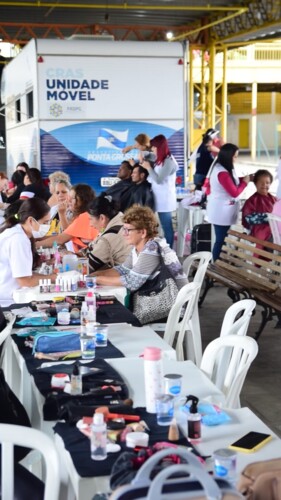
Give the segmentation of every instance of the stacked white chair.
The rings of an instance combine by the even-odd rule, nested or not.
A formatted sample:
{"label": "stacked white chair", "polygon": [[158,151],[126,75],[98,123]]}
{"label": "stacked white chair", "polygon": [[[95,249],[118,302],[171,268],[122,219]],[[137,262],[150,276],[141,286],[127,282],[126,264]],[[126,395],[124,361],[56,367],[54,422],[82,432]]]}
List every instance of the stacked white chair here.
{"label": "stacked white chair", "polygon": [[40,431],[33,429],[19,426],[7,424],[0,424],[1,461],[1,500],[14,500],[14,446],[17,445],[37,450],[41,453],[45,463],[46,479],[45,478],[44,500],[58,500],[59,496],[60,483],[59,466],[59,457],[53,442],[49,437]]}
{"label": "stacked white chair", "polygon": [[[246,375],[251,364],[257,355],[258,351],[258,343],[252,338],[247,336],[235,335],[227,335],[213,340],[206,348],[203,355],[200,368],[225,395],[225,401],[224,406],[230,408],[240,408],[240,394]],[[225,350],[228,355],[224,358]],[[218,358],[220,362],[218,371]],[[231,348],[231,354],[228,353]]]}
{"label": "stacked white chair", "polygon": [[[180,315],[182,308],[190,299],[191,288],[186,285],[180,291],[175,304],[171,309],[166,323],[155,323],[150,325],[156,332],[164,331],[164,339],[172,346],[176,333],[181,328],[178,338],[182,340],[182,344],[186,339],[186,346],[188,358],[195,362],[197,366],[200,366],[202,355],[201,333],[198,309],[198,304],[200,292],[208,265],[212,258],[211,252],[197,252],[187,257],[183,264],[184,271],[188,277],[194,261],[198,261],[196,271],[192,283],[198,284],[196,297],[193,297],[187,312],[184,316],[184,321],[180,321]],[[184,360],[184,347],[177,342],[177,352],[178,360]],[[185,290],[188,295],[184,298]]]}
{"label": "stacked white chair", "polygon": [[[189,354],[189,359],[193,360],[197,366],[200,366],[201,361],[202,357],[202,351],[201,332],[199,314],[198,306],[200,297],[200,293],[208,266],[212,259],[212,253],[207,251],[200,251],[192,254],[186,258],[183,264],[183,269],[189,280],[190,271],[196,262],[196,271],[192,281],[194,283],[198,283],[200,286],[197,293],[197,297],[195,305],[192,316],[189,322],[190,329],[193,335],[187,337],[187,350]],[[195,343],[197,347],[196,352],[192,350]],[[192,340],[193,338],[193,342],[189,342]]]}
{"label": "stacked white chair", "polygon": [[[185,359],[184,352],[184,342],[189,335],[191,340],[187,341],[187,347],[192,346],[192,351],[198,359],[202,350],[201,341],[201,337],[196,336],[191,327],[191,322],[198,299],[198,292],[201,286],[197,283],[189,283],[182,287],[177,296],[176,302],[172,307],[169,314],[165,328],[164,339],[172,347],[177,334],[176,351],[178,361],[181,361]],[[181,317],[182,310],[185,307],[183,316]],[[188,359],[190,359],[188,352],[187,354]]]}
{"label": "stacked white chair", "polygon": [[[1,331],[0,332],[0,346],[4,343],[7,338],[11,333],[16,316],[10,312],[4,312],[4,315],[6,319],[7,323],[6,327]],[[2,366],[4,361],[7,365],[9,361],[9,360],[6,359],[4,355],[4,349],[2,349],[0,361],[0,367],[3,367],[5,372],[5,367]]]}

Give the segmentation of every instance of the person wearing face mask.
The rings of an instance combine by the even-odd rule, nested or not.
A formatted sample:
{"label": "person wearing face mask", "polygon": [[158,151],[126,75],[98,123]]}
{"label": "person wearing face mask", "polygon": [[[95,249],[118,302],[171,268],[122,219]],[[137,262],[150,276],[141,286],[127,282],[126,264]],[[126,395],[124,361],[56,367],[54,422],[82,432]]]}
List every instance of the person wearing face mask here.
{"label": "person wearing face mask", "polygon": [[[8,306],[13,303],[13,292],[17,289],[23,287],[30,287],[38,285],[39,279],[46,278],[45,275],[33,273],[33,269],[36,264],[36,256],[34,239],[44,237],[49,230],[50,208],[46,202],[40,198],[34,197],[34,198],[23,201],[17,213],[11,213],[5,220],[0,229],[0,304],[2,306]],[[56,278],[56,274],[47,276],[54,282]]]}

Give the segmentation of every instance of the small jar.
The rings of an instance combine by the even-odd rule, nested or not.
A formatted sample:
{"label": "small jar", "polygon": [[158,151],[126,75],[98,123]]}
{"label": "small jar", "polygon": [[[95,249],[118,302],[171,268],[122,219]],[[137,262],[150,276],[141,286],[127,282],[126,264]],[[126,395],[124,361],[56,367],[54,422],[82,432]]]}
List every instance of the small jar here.
{"label": "small jar", "polygon": [[57,321],[59,325],[69,325],[70,321],[70,312],[65,309],[62,309],[64,310],[58,312],[57,317]]}

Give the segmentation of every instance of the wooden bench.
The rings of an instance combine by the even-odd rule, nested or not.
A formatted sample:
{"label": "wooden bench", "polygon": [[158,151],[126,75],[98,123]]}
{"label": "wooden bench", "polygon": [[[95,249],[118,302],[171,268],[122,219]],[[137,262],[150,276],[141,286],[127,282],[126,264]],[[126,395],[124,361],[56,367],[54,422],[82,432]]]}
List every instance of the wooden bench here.
{"label": "wooden bench", "polygon": [[[270,242],[266,242],[240,232],[229,230],[226,238],[219,258],[215,263],[209,264],[206,274],[206,282],[204,291],[200,301],[202,303],[209,289],[213,284],[214,280],[220,282],[228,288],[228,296],[235,302],[244,298],[253,298],[263,308],[262,313],[262,320],[259,328],[256,334],[256,340],[260,336],[267,322],[276,314],[280,322],[281,308],[281,246]],[[257,243],[263,248],[256,248]]]}

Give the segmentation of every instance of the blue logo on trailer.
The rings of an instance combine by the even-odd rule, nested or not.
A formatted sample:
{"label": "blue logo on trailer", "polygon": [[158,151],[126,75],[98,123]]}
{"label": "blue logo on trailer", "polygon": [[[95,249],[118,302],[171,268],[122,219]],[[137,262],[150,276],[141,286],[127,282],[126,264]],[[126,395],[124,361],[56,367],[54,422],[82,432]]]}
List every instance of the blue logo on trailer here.
{"label": "blue logo on trailer", "polygon": [[183,178],[184,172],[184,129],[176,130],[166,126],[145,122],[104,122],[100,121],[79,123],[58,128],[48,132],[41,129],[40,139],[41,143],[41,168],[44,178],[56,170],[63,170],[70,175],[72,183],[85,182],[91,185],[97,193],[103,190],[100,185],[100,177],[115,177],[121,162],[125,159],[133,156],[137,159],[137,151],[124,155],[121,150],[127,145],[134,144],[136,135],[143,132],[152,137],[161,133],[167,137],[170,149],[178,162],[179,168],[177,175]]}

